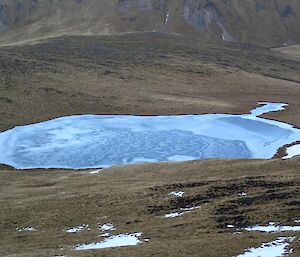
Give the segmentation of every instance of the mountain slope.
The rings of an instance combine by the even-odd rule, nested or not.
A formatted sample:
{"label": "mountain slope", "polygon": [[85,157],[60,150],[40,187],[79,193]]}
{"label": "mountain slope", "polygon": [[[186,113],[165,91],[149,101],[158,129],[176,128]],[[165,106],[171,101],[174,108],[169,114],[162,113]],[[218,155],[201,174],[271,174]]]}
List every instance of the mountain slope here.
{"label": "mountain slope", "polygon": [[65,34],[77,34],[81,35],[88,34],[97,35],[143,31],[156,31],[194,36],[204,39],[211,38],[255,43],[273,46],[300,42],[300,32],[298,28],[300,23],[300,0],[242,0],[122,0],[13,0],[0,0],[0,43],[11,43],[43,37],[50,37]]}
{"label": "mountain slope", "polygon": [[300,92],[300,61],[292,60],[278,52],[262,48],[236,43],[208,43],[195,40],[189,40],[185,37],[155,33],[139,33],[109,36],[67,36],[45,40],[39,43],[5,47],[0,47],[0,108],[1,112],[0,131],[19,125],[43,121],[60,116],[79,114],[136,114],[145,115],[197,113],[244,113],[255,107],[257,101],[275,101],[289,103],[288,111],[269,114],[271,117],[300,126],[299,118],[300,108],[299,98]]}

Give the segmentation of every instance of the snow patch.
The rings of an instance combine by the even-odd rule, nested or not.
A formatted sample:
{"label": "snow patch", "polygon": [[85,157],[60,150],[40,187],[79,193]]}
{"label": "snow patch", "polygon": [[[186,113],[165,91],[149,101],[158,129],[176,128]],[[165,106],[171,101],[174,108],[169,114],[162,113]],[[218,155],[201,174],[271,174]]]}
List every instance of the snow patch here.
{"label": "snow patch", "polygon": [[172,191],[174,192],[170,192],[169,195],[172,196],[179,197],[179,198],[183,197],[183,196],[185,192],[181,191]]}
{"label": "snow patch", "polygon": [[181,216],[187,213],[189,213],[194,210],[197,209],[201,208],[201,206],[195,206],[197,207],[181,208],[180,211],[174,212],[169,213],[164,215],[165,218],[173,218]]}
{"label": "snow patch", "polygon": [[111,223],[108,223],[104,224],[100,226],[99,227],[101,231],[113,231],[117,229],[112,225],[114,224]]}
{"label": "snow patch", "polygon": [[264,226],[258,225],[257,225],[250,227],[245,228],[244,230],[249,231],[253,231],[266,232],[270,233],[283,232],[294,231],[292,232],[300,231],[300,226],[282,226],[280,225],[276,226],[275,223],[271,222],[270,221],[269,225]]}
{"label": "snow patch", "polygon": [[237,256],[238,257],[279,257],[287,255],[285,254],[289,254],[293,251],[288,249],[290,244],[295,238],[296,237],[280,237],[275,240],[271,242],[267,243],[263,243],[260,247],[256,248],[253,248],[255,247],[249,249],[244,253]]}
{"label": "snow patch", "polygon": [[84,230],[89,230],[88,226],[89,228],[89,226],[85,224],[80,225],[75,227],[69,227],[64,229],[65,232],[70,233],[76,233],[80,232]]}
{"label": "snow patch", "polygon": [[18,227],[17,226],[16,231],[21,232],[33,232],[37,231],[37,228],[31,227]]}
{"label": "snow patch", "polygon": [[109,237],[111,235],[108,233],[104,233],[99,235],[101,236],[99,237]]}
{"label": "snow patch", "polygon": [[177,212],[173,212],[171,213],[165,214],[164,217],[167,218],[174,218],[180,216],[181,216],[185,213],[181,212],[182,213]]}
{"label": "snow patch", "polygon": [[121,234],[114,236],[112,236],[100,242],[93,243],[87,244],[83,244],[77,245],[75,249],[79,251],[84,250],[93,250],[100,249],[117,247],[130,246],[134,246],[142,243],[142,241],[138,238],[141,237],[142,233],[134,233],[132,234]]}

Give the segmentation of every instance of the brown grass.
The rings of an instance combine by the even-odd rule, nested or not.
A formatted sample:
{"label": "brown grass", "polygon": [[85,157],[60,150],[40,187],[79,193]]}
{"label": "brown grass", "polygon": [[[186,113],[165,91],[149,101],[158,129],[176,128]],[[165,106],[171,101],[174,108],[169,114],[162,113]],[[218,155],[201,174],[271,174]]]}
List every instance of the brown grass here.
{"label": "brown grass", "polygon": [[[273,240],[278,234],[251,233],[233,234],[234,230],[225,227],[230,223],[239,228],[253,224],[265,224],[270,221],[293,225],[295,219],[299,217],[300,186],[299,159],[289,161],[273,160],[213,160],[179,163],[124,166],[103,170],[97,175],[92,175],[87,171],[47,170],[35,170],[28,172],[8,170],[3,166],[0,171],[1,191],[0,234],[2,245],[0,251],[0,256],[51,256],[57,254],[63,254],[67,256],[154,256],[234,256],[251,246],[258,246],[263,242]],[[72,249],[76,244],[100,241],[98,224],[113,222],[117,229],[114,234],[126,232],[143,232],[143,238],[150,238],[149,242],[136,247],[129,247],[96,251],[77,252]],[[166,219],[161,216],[180,207],[187,207],[201,205],[201,209],[196,210],[179,218]],[[65,227],[83,224],[89,224],[91,231],[74,234],[68,234],[62,231]],[[16,227],[25,227],[28,226],[37,226],[39,231],[30,233],[15,231]],[[178,199],[167,196],[172,190],[182,190],[186,192],[183,198]],[[295,246],[295,257],[299,252],[299,242]],[[280,235],[299,235],[299,233],[280,233]],[[237,195],[242,192],[248,192],[244,198]]]}
{"label": "brown grass", "polygon": [[300,127],[299,80],[300,62],[287,59],[276,53],[262,48],[255,48],[237,44],[212,44],[190,41],[185,38],[154,34],[136,34],[130,35],[99,37],[66,37],[45,41],[39,44],[0,48],[0,116],[0,131],[14,126],[46,120],[60,116],[91,113],[96,114],[137,114],[144,115],[202,113],[244,113],[255,107],[257,101],[277,101],[289,103],[288,111],[271,114],[267,117],[283,120]]}

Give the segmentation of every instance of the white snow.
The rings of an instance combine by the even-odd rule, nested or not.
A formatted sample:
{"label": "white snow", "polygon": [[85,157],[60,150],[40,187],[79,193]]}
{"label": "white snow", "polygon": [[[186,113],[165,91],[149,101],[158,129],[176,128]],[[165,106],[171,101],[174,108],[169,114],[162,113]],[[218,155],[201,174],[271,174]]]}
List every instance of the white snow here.
{"label": "white snow", "polygon": [[250,227],[245,228],[244,230],[249,231],[270,232],[279,232],[296,231],[300,231],[300,226],[286,226],[278,225],[276,226],[274,222],[270,222],[269,225],[261,226],[263,225],[257,225]]}
{"label": "white snow", "polygon": [[287,156],[284,156],[283,159],[289,159],[295,156],[300,155],[300,144],[296,144],[298,145],[295,145],[288,147],[286,151],[287,151]]}
{"label": "white snow", "polygon": [[234,228],[236,226],[232,225],[227,225],[227,228]]}
{"label": "white snow", "polygon": [[183,196],[185,192],[181,191],[173,191],[168,194],[171,196],[179,197],[179,198],[183,197]]}
{"label": "white snow", "polygon": [[290,244],[294,239],[294,237],[280,237],[275,240],[271,242],[267,243],[263,243],[260,247],[256,248],[252,248],[248,249],[245,253],[239,255],[236,257],[277,257],[286,256],[286,255],[291,253],[293,249],[288,249]]}
{"label": "white snow", "polygon": [[0,163],[9,165],[19,169],[44,168],[68,168],[72,169],[99,168],[122,164],[153,162],[178,161],[213,158],[272,158],[276,153],[279,147],[300,140],[300,131],[289,124],[261,118],[256,116],[271,111],[283,110],[286,105],[278,103],[259,103],[264,105],[255,109],[249,114],[238,115],[220,114],[164,116],[86,115],[64,117],[36,124],[19,127],[0,133]]}
{"label": "white snow", "polygon": [[244,192],[240,193],[237,195],[244,197],[242,196],[247,196],[248,194]]}
{"label": "white snow", "polygon": [[108,248],[116,247],[129,246],[134,246],[139,244],[143,242],[138,238],[141,237],[142,233],[134,233],[132,234],[121,234],[107,238],[100,242],[93,243],[87,244],[83,244],[77,245],[75,249],[78,250],[92,250]]}
{"label": "white snow", "polygon": [[180,207],[180,211],[172,212],[164,215],[165,218],[173,218],[181,216],[187,213],[189,213],[194,210],[197,209],[201,208],[201,206],[195,206],[197,207],[181,208]]}
{"label": "white snow", "polygon": [[300,223],[300,219],[297,219],[293,221],[296,223]]}
{"label": "white snow", "polygon": [[37,228],[31,227],[18,227],[17,226],[16,231],[21,232],[33,232],[37,231]]}
{"label": "white snow", "polygon": [[105,224],[104,224],[99,227],[101,231],[112,231],[116,230],[112,223],[107,223]]}
{"label": "white snow", "polygon": [[82,231],[88,229],[89,226],[85,224],[84,224],[77,226],[73,227],[69,227],[64,229],[65,232],[70,233],[77,233]]}

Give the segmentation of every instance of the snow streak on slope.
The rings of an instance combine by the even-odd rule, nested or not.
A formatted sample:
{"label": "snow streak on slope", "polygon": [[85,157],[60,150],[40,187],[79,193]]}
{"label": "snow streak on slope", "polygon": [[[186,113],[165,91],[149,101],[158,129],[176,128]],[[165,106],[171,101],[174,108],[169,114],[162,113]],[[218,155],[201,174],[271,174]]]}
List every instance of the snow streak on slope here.
{"label": "snow streak on slope", "polygon": [[280,146],[296,141],[300,139],[300,132],[290,125],[280,122],[265,119],[254,116],[269,111],[282,109],[282,104],[266,104],[262,107],[255,109],[255,114],[235,115],[216,114],[171,116],[153,116],[149,117],[133,116],[112,116],[86,115],[65,117],[27,126],[17,127],[0,134],[0,163],[10,165],[20,169],[41,168],[85,168],[106,167],[119,164],[189,160],[211,158],[271,158]]}

